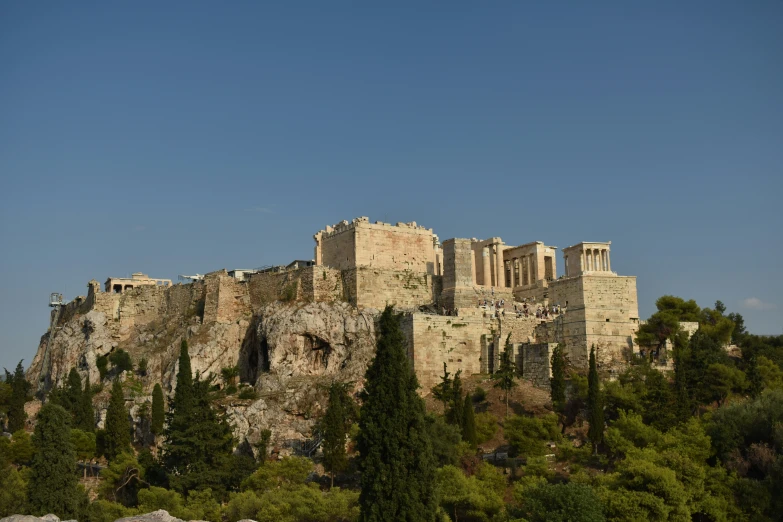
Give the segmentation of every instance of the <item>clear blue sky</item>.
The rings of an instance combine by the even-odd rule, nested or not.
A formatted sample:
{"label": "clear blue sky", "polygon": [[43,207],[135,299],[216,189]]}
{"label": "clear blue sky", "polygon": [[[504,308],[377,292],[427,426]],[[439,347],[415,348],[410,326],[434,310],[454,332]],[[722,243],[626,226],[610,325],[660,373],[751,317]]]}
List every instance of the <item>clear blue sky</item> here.
{"label": "clear blue sky", "polygon": [[23,357],[27,366],[48,323],[48,293],[61,290],[68,299],[86,292],[86,282],[138,271],[174,280],[177,274],[256,266],[312,257],[312,234],[325,225],[362,215],[391,222],[413,220],[435,229],[441,238],[501,236],[509,245],[538,240],[562,247],[581,241],[612,241],[612,266],[620,274],[637,275],[641,317],[651,315],[656,297],[670,292],[710,306],[717,298],[744,315],[751,332],[774,335],[783,332],[783,210],[783,3],[773,0],[741,2],[425,2],[388,2],[385,8],[352,2],[1,2],[0,18],[0,365],[11,367]]}

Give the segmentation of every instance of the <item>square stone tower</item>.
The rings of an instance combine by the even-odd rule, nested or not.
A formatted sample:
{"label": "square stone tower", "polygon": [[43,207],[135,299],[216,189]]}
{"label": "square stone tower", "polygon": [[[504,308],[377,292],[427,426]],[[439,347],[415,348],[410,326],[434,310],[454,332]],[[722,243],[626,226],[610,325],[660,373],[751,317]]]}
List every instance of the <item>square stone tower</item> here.
{"label": "square stone tower", "polygon": [[636,276],[620,276],[611,270],[610,255],[610,242],[583,242],[563,249],[565,276],[549,283],[549,303],[561,306],[567,312],[548,326],[550,340],[563,343],[571,364],[579,368],[587,368],[590,347],[595,345],[598,363],[605,371],[621,367],[633,351],[635,334],[639,327]]}

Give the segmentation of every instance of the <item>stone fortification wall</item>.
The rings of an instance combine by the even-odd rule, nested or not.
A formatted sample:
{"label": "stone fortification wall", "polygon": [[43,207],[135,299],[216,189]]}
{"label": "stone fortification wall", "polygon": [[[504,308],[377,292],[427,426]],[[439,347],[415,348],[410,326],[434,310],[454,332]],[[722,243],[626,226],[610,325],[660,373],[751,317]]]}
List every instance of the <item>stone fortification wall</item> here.
{"label": "stone fortification wall", "polygon": [[403,318],[402,326],[409,344],[409,356],[421,387],[420,393],[427,396],[433,387],[438,383],[443,371],[443,363],[447,363],[448,371],[453,374],[459,370],[465,375],[480,374],[482,370],[481,354],[482,350],[482,338],[488,335],[497,327],[497,321],[480,316],[461,317],[443,316],[420,313],[410,313]]}
{"label": "stone fortification wall", "polygon": [[438,273],[436,249],[437,239],[432,230],[419,226],[415,223],[398,223],[394,225],[378,222],[371,224],[365,216],[349,222],[344,221],[317,233],[314,237],[316,241],[315,256],[317,265],[323,265],[344,270],[362,266],[394,270],[408,270],[434,275]]}
{"label": "stone fortification wall", "polygon": [[393,305],[400,310],[416,310],[421,306],[437,302],[442,286],[442,277],[420,272],[415,272],[407,270],[388,270],[365,267],[358,267],[353,269],[343,271],[342,276],[345,299],[352,304],[361,308],[369,308],[382,309],[388,304]]}
{"label": "stone fortification wall", "polygon": [[558,302],[567,309],[563,318],[555,321],[539,334],[539,341],[562,342],[571,364],[579,368],[587,368],[590,347],[595,345],[598,365],[608,372],[623,366],[633,349],[634,338],[639,325],[636,285],[636,278],[632,276],[594,275],[582,275],[555,281],[550,284],[550,301]]}
{"label": "stone fortification wall", "polygon": [[556,343],[532,343],[514,345],[516,365],[522,374],[522,378],[530,381],[536,386],[548,389],[550,387],[551,369],[551,359]]}
{"label": "stone fortification wall", "polygon": [[248,318],[252,315],[249,292],[247,284],[240,282],[228,275],[225,269],[217,272],[207,274],[204,279],[206,290],[203,319],[204,323],[231,323],[244,316]]}
{"label": "stone fortification wall", "polygon": [[251,306],[254,311],[258,311],[262,306],[277,300],[297,300],[311,302],[331,302],[343,300],[344,293],[342,271],[325,266],[312,266],[284,272],[273,272],[254,274],[249,278],[248,287]]}

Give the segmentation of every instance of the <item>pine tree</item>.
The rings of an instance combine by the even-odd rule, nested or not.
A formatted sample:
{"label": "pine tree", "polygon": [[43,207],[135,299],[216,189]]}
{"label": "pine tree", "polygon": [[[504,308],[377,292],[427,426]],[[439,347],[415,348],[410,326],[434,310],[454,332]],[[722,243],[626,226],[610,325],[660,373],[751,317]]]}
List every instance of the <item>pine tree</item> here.
{"label": "pine tree", "polygon": [[454,377],[448,399],[449,399],[448,408],[445,414],[447,422],[461,429],[462,429],[463,409],[463,399],[461,380],[461,370],[458,370]]}
{"label": "pine tree", "polygon": [[595,347],[592,345],[589,360],[588,389],[588,402],[589,426],[588,437],[593,446],[593,454],[597,456],[598,445],[603,441],[604,427],[604,421],[603,400],[600,389],[600,381],[597,370],[595,354]]}
{"label": "pine tree", "polygon": [[463,410],[462,433],[462,439],[470,444],[471,448],[476,448],[478,443],[473,404],[470,395],[466,395],[464,401]]}
{"label": "pine tree", "polygon": [[500,363],[498,371],[494,373],[492,378],[495,382],[494,387],[501,389],[505,392],[504,400],[506,407],[505,416],[508,417],[509,401],[509,397],[510,391],[518,384],[515,382],[516,370],[512,356],[513,349],[510,342],[510,338],[511,334],[509,334],[506,341],[505,348],[500,358]]}
{"label": "pine tree", "polygon": [[6,368],[6,381],[11,385],[11,396],[8,405],[7,413],[8,421],[8,430],[12,433],[24,428],[27,417],[24,407],[27,401],[31,386],[29,382],[25,379],[23,364],[20,360],[12,375]]}
{"label": "pine tree", "polygon": [[80,416],[80,421],[79,429],[89,432],[94,432],[95,428],[95,414],[92,400],[93,398],[89,373],[85,380],[84,388],[81,395]]}
{"label": "pine tree", "polygon": [[350,408],[346,408],[351,400],[347,393],[345,384],[340,383],[332,383],[329,389],[329,402],[322,422],[323,440],[322,444],[324,468],[330,473],[332,488],[334,484],[334,474],[345,470],[348,462],[345,446],[351,422]]}
{"label": "pine tree", "polygon": [[105,447],[105,454],[108,460],[112,460],[117,457],[120,453],[126,452],[130,449],[131,437],[131,428],[129,418],[129,413],[125,405],[125,401],[123,389],[119,380],[115,380],[112,386],[110,401],[106,416],[104,441]]}
{"label": "pine tree", "polygon": [[156,383],[152,393],[151,432],[155,435],[160,435],[163,431],[165,416],[165,403],[162,389],[159,383]]}
{"label": "pine tree", "polygon": [[367,371],[360,418],[360,433],[358,443],[361,471],[360,522],[401,521],[433,521],[438,507],[435,488],[435,465],[425,419],[425,404],[417,392],[418,382],[409,364],[405,338],[400,327],[400,314],[395,313],[392,307],[387,306],[379,319],[376,355]]}
{"label": "pine tree", "polygon": [[559,414],[563,414],[565,407],[566,395],[565,397],[566,385],[566,360],[561,345],[557,344],[553,351],[551,362],[552,377],[550,380],[551,398],[554,410]]}
{"label": "pine tree", "polygon": [[447,370],[447,366],[444,361],[443,366],[444,373],[441,378],[441,382],[432,388],[433,397],[437,400],[443,403],[444,413],[448,410],[449,403],[451,398],[452,390],[452,379],[450,378],[450,374]]}
{"label": "pine tree", "polygon": [[73,519],[79,516],[84,494],[79,490],[76,469],[76,456],[70,441],[71,415],[59,405],[47,404],[40,410],[33,438],[36,449],[31,465],[27,490],[29,509],[36,516],[53,513],[62,519]]}

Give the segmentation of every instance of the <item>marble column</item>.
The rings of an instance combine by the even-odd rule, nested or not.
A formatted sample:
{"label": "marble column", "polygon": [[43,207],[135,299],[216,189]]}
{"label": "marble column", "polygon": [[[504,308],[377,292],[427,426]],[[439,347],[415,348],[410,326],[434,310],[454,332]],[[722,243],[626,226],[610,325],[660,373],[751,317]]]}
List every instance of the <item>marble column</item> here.
{"label": "marble column", "polygon": [[490,257],[489,248],[485,246],[482,250],[482,257],[483,279],[483,286],[491,286],[491,278]]}

